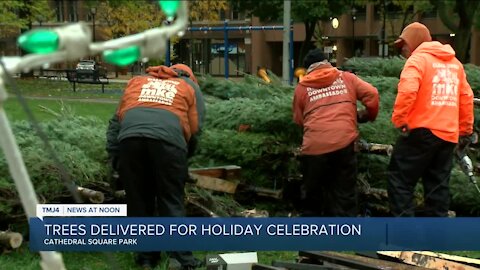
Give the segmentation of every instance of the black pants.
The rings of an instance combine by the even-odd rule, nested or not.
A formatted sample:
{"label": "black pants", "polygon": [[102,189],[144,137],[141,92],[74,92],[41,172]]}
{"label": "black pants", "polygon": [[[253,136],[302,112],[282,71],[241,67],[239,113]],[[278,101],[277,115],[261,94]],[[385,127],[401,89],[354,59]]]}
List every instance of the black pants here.
{"label": "black pants", "polygon": [[[128,138],[120,141],[119,165],[119,172],[120,178],[126,190],[127,212],[129,217],[151,217],[155,216],[174,217],[181,217],[185,216],[184,202],[184,191],[185,183],[188,177],[188,173],[187,152],[163,141],[147,138]],[[195,265],[196,261],[191,252],[187,251],[183,252],[173,252],[169,255],[176,259],[184,266]],[[147,259],[153,261],[158,260],[159,254],[151,252],[143,252],[138,254],[137,260],[141,261]]]}
{"label": "black pants", "polygon": [[415,215],[414,194],[414,189],[420,178],[422,178],[424,190],[424,201],[425,207],[423,215],[430,216],[447,217],[450,200],[449,187],[449,181],[453,163],[453,151],[455,144],[442,140],[434,135],[429,129],[422,128],[412,130],[407,137],[400,136],[395,145],[389,165],[388,194],[391,214],[395,216],[402,216],[411,217]]}
{"label": "black pants", "polygon": [[353,143],[344,148],[330,153],[312,156],[301,156],[302,169],[305,195],[303,215],[308,216],[353,217],[358,215],[357,190],[356,184],[357,170],[357,165],[356,154],[354,150],[354,143]]}

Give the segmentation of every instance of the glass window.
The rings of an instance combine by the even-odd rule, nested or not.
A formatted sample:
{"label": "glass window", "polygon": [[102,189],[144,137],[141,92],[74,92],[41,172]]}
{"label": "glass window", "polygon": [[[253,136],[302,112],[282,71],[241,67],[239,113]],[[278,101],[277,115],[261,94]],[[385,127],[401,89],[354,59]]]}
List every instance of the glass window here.
{"label": "glass window", "polygon": [[75,0],[71,0],[67,2],[68,16],[69,21],[74,22],[78,21],[77,12],[77,1]]}
{"label": "glass window", "polygon": [[63,0],[56,0],[55,3],[56,14],[56,18],[58,22],[63,22],[65,18],[64,17],[64,5]]}
{"label": "glass window", "polygon": [[[243,39],[230,39],[227,50],[228,50],[228,68],[230,76],[243,76],[246,68],[245,59],[245,45]],[[225,45],[223,40],[218,40],[212,39],[210,46],[211,59],[210,60],[210,71],[211,75],[218,76],[223,76],[225,73],[225,60],[224,56],[225,50]]]}

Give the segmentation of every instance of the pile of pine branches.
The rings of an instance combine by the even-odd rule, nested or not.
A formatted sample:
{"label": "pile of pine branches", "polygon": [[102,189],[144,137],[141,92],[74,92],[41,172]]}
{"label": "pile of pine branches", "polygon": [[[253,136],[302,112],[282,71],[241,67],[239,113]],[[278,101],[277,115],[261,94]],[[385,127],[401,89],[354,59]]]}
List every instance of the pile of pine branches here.
{"label": "pile of pine branches", "polygon": [[[207,105],[206,123],[200,141],[197,153],[190,161],[191,168],[227,165],[237,165],[242,167],[243,179],[246,183],[272,189],[284,187],[294,179],[300,179],[299,164],[294,152],[300,146],[302,138],[302,130],[292,122],[292,103],[294,87],[283,85],[277,77],[271,76],[272,81],[269,85],[257,77],[247,76],[243,80],[233,81],[208,77],[199,78]],[[57,118],[40,123],[58,156],[77,185],[106,192],[106,201],[112,199],[109,172],[109,166],[105,150],[105,133],[107,124],[95,118],[77,116],[67,110],[62,113],[56,113]],[[30,123],[21,121],[13,123],[13,128],[29,173],[40,201],[50,203],[71,201],[71,197],[64,186],[57,166],[47,154],[44,145],[32,130]],[[357,62],[357,72],[365,75],[361,77],[379,89],[381,103],[379,116],[375,122],[359,125],[361,138],[371,143],[394,144],[398,134],[390,122],[399,77],[385,75],[397,74],[391,71],[375,76],[368,71],[360,72],[360,67],[373,68],[366,64]],[[383,193],[377,191],[386,187],[389,157],[370,154],[360,153],[358,157],[359,163],[359,186],[371,197],[378,197],[378,207],[383,209],[387,205]],[[23,222],[24,214],[4,157],[0,151],[0,213],[3,223],[10,224],[21,217]],[[468,183],[467,179],[456,166],[451,179],[453,209],[462,215],[480,215],[480,197]],[[197,188],[188,187],[188,196],[220,215],[234,215],[244,209],[230,196],[213,194]],[[472,74],[480,72],[478,67],[468,67]],[[399,60],[394,58],[390,66],[395,66]],[[382,60],[385,67],[389,66],[389,60]],[[476,85],[474,79],[471,84]]]}

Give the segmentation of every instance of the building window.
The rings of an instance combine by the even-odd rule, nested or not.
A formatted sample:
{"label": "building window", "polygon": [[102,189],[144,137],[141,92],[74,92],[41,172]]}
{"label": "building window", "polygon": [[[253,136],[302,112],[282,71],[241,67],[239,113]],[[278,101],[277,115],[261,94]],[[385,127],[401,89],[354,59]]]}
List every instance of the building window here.
{"label": "building window", "polygon": [[58,22],[63,22],[65,18],[64,17],[64,4],[63,0],[56,0],[55,3],[56,18]]}
{"label": "building window", "polygon": [[222,9],[222,10],[219,11],[219,17],[221,21],[222,19],[222,21],[226,19],[226,11]]}
{"label": "building window", "polygon": [[78,3],[77,0],[71,0],[67,2],[68,15],[68,19],[69,21],[74,22],[78,21],[77,6]]}
{"label": "building window", "polygon": [[245,18],[245,14],[241,12],[239,12],[237,7],[233,7],[231,14],[231,19],[234,20],[244,20]]}
{"label": "building window", "polygon": [[[228,46],[228,66],[230,76],[242,76],[245,72],[246,68],[245,57],[245,45],[243,39],[230,39]],[[216,76],[223,76],[225,73],[225,60],[224,62],[225,45],[223,40],[217,40],[213,39],[210,45],[210,52],[211,56],[210,63],[210,74]]]}

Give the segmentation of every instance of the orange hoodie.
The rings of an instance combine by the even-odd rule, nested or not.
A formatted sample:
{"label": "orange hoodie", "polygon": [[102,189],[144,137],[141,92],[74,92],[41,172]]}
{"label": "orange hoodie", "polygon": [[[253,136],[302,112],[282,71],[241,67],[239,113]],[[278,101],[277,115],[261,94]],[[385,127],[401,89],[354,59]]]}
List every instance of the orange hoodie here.
{"label": "orange hoodie", "polygon": [[357,122],[357,107],[356,103],[359,99],[369,112],[369,120],[374,121],[378,113],[379,99],[378,93],[376,88],[352,74],[348,72],[342,72],[328,64],[322,64],[306,75],[296,87],[293,102],[293,117],[295,122],[304,128],[304,132],[302,146],[302,154],[307,155],[317,155],[332,152],[345,147],[351,143],[358,137]]}
{"label": "orange hoodie", "polygon": [[[128,111],[137,108],[150,108],[172,112],[175,119],[179,120],[184,134],[185,140],[189,141],[192,134],[197,134],[200,128],[200,123],[199,119],[203,118],[202,113],[198,106],[196,90],[180,76],[172,67],[163,66],[147,67],[148,76],[136,76],[129,81],[122,97],[117,113],[119,119],[122,120]],[[162,123],[162,118],[158,120]]]}
{"label": "orange hoodie", "polygon": [[455,58],[455,53],[450,45],[443,45],[436,41],[423,43],[414,50],[408,59],[401,73],[392,119],[394,126],[398,128],[406,125],[409,129],[422,128],[429,128],[434,135],[446,141],[457,143],[459,135],[470,135],[473,131],[473,92],[467,81],[462,63]]}

